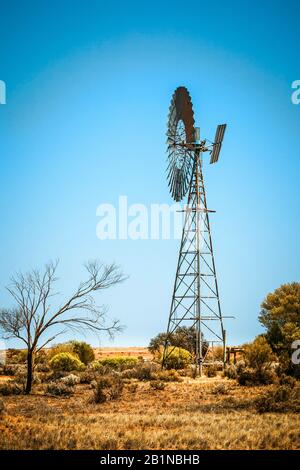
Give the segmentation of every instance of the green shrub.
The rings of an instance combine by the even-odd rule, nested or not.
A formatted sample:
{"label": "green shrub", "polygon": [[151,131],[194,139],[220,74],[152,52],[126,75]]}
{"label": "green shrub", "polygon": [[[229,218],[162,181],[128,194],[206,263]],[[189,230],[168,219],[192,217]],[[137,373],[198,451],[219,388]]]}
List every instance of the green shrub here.
{"label": "green shrub", "polygon": [[70,353],[62,352],[61,352],[52,357],[52,358],[49,363],[50,363],[51,368],[55,371],[66,371],[68,372],[77,370],[78,371],[82,370],[84,369],[84,365],[77,357]]}
{"label": "green shrub", "polygon": [[46,393],[50,395],[57,396],[69,396],[74,394],[74,388],[65,384],[61,382],[51,382],[47,385],[46,389]]}
{"label": "green shrub", "polygon": [[47,355],[49,361],[55,356],[61,353],[68,353],[72,354],[77,357],[78,357],[76,353],[74,352],[73,347],[71,343],[63,343],[55,345],[48,350]]}
{"label": "green shrub", "polygon": [[259,336],[251,343],[244,345],[245,355],[245,361],[247,365],[252,368],[257,369],[262,367],[267,364],[270,364],[274,359],[274,355],[270,346],[267,341],[265,337]]}
{"label": "green shrub", "polygon": [[155,380],[150,382],[150,387],[156,390],[164,390],[166,386],[166,383],[163,381],[157,380]]}
{"label": "green shrub", "polygon": [[94,361],[88,365],[88,369],[86,370],[92,370],[90,371],[96,372],[99,374],[104,375],[108,373],[109,372],[109,368],[104,366],[103,364],[96,360]]}
{"label": "green shrub", "polygon": [[[185,349],[178,347],[173,347],[171,346],[167,348],[166,352],[165,361],[164,365],[166,369],[176,369],[176,370],[185,368],[191,363],[192,357],[191,353]],[[161,362],[163,358],[163,354],[161,351],[160,358],[160,362]]]}
{"label": "green shrub", "polygon": [[19,395],[23,393],[23,388],[18,384],[11,381],[6,381],[2,383],[0,383],[0,395],[6,396],[11,395]]}
{"label": "green shrub", "polygon": [[76,341],[72,341],[71,344],[73,348],[73,352],[77,354],[77,355],[81,361],[83,363],[86,365],[90,363],[95,360],[95,354],[93,349],[88,343],[84,342]]}
{"label": "green shrub", "polygon": [[119,370],[121,371],[127,369],[133,368],[137,365],[139,361],[136,357],[128,356],[115,356],[113,357],[112,357],[101,359],[97,361],[101,366],[107,367],[114,370]]}

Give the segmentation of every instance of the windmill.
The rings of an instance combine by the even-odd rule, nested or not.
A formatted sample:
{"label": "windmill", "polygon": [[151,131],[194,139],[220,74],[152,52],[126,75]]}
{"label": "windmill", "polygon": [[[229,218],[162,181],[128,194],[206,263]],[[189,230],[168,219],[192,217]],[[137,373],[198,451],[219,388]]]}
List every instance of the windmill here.
{"label": "windmill", "polygon": [[195,330],[195,360],[198,374],[202,376],[202,369],[208,349],[207,345],[213,347],[219,343],[223,346],[223,360],[225,364],[226,344],[226,334],[223,324],[213,249],[209,219],[209,213],[216,211],[208,210],[203,175],[203,153],[210,153],[210,164],[217,163],[226,127],[226,123],[217,127],[214,143],[209,144],[206,140],[200,140],[200,129],[195,126],[193,109],[191,100],[188,90],[184,87],[178,87],[174,92],[169,110],[167,133],[167,151],[168,157],[167,176],[170,192],[174,200],[179,202],[187,195],[187,203],[184,210],[184,223],[170,311],[166,338],[163,356],[163,366],[174,348],[170,342],[171,337],[178,327],[189,326]]}

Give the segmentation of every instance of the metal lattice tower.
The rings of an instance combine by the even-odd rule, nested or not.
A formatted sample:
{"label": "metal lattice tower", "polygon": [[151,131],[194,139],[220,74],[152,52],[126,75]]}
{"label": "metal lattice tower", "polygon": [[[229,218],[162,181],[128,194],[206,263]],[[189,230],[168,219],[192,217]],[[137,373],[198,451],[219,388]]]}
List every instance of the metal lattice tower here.
{"label": "metal lattice tower", "polygon": [[195,329],[196,342],[195,347],[196,354],[195,360],[199,374],[202,375],[202,367],[208,350],[207,345],[212,346],[219,343],[223,346],[224,358],[225,363],[226,335],[223,324],[210,227],[209,216],[210,211],[207,206],[203,174],[203,152],[211,151],[211,163],[215,163],[218,159],[219,154],[225,129],[225,125],[218,126],[215,141],[211,146],[200,140],[200,132],[198,128],[194,128],[194,121],[191,100],[186,88],[180,87],[174,93],[170,109],[168,131],[169,186],[174,199],[180,201],[188,189],[187,205],[184,209],[185,216],[170,312],[163,358],[163,365],[173,349],[170,345],[170,338],[179,326],[189,326]]}

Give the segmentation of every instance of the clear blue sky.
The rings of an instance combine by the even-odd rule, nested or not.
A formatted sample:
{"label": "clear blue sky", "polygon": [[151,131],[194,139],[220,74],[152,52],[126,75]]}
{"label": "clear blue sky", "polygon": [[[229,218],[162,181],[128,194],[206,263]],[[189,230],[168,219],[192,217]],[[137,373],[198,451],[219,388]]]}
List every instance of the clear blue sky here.
{"label": "clear blue sky", "polygon": [[228,127],[219,164],[205,167],[209,207],[218,211],[211,218],[223,314],[237,316],[226,323],[230,344],[237,344],[251,339],[262,331],[256,319],[264,296],[282,283],[300,280],[299,243],[300,106],[291,103],[291,82],[300,78],[299,29],[300,5],[295,1],[189,1],[120,2],[51,0],[22,2],[14,0],[1,2],[0,55],[0,78],[7,84],[7,104],[0,106],[0,179],[1,239],[0,292],[1,305],[11,306],[11,300],[5,288],[12,273],[41,266],[50,259],[60,258],[60,290],[67,295],[83,276],[82,262],[96,257],[108,262],[116,261],[130,277],[127,282],[105,293],[101,299],[110,306],[110,316],[119,318],[127,328],[115,341],[115,345],[146,345],[151,337],[166,327],[177,259],[178,241],[100,241],[96,236],[96,207],[103,202],[116,203],[119,195],[127,195],[130,203],[171,203],[165,178],[165,129],[169,102],[174,89],[181,84],[187,86],[192,96],[198,124],[203,136],[213,138],[217,123],[227,122]]}

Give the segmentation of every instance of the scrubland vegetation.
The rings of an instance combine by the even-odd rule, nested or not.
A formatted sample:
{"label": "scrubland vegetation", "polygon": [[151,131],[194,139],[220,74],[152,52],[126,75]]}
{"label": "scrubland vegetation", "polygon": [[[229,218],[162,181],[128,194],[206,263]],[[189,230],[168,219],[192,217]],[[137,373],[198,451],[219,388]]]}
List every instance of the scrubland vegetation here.
{"label": "scrubland vegetation", "polygon": [[[23,395],[26,374],[23,351],[10,350],[7,364],[1,368],[0,385],[0,449],[241,449],[298,449],[300,445],[300,384],[296,379],[283,373],[273,360],[273,353],[264,340],[260,338],[245,348],[244,360],[228,365],[223,373],[220,366],[213,363],[205,368],[205,377],[194,379],[194,370],[188,355],[177,347],[167,370],[163,370],[157,361],[144,361],[141,357],[123,356],[96,359],[89,345],[69,343],[58,345],[47,351],[41,351],[35,367],[33,391],[31,395]],[[183,369],[182,357],[187,359]],[[87,358],[86,364],[80,359]]]}
{"label": "scrubland vegetation", "polygon": [[[203,337],[205,361],[203,377],[197,377],[195,365],[195,331],[191,328],[180,327],[168,339],[168,350],[162,370],[162,352],[167,339],[165,333],[161,333],[151,340],[147,355],[120,354],[104,356],[83,341],[72,341],[47,347],[37,347],[37,342],[23,350],[11,349],[7,351],[5,364],[0,365],[0,449],[296,449],[300,449],[300,364],[291,359],[291,344],[300,336],[300,284],[295,283],[282,286],[264,300],[259,318],[266,331],[241,348],[237,362],[223,365],[223,347],[211,349]],[[93,265],[90,271],[91,278],[79,288],[80,295],[85,295],[84,285],[88,290],[105,287],[120,281],[120,274],[114,268],[104,268],[104,273]],[[9,334],[17,320],[17,333],[23,328],[17,309],[12,312],[6,310],[0,316],[0,327]],[[26,312],[24,326],[32,321]],[[91,322],[79,316],[76,321]],[[41,329],[34,328],[37,339]],[[29,289],[31,293],[32,281],[30,277]]]}

